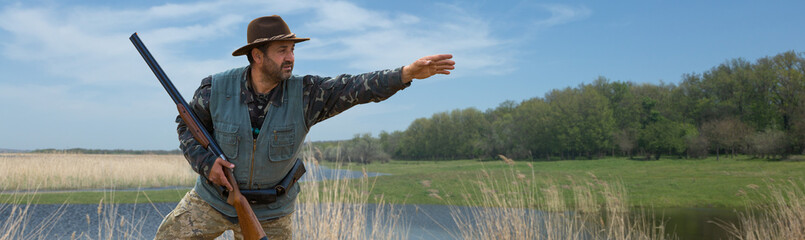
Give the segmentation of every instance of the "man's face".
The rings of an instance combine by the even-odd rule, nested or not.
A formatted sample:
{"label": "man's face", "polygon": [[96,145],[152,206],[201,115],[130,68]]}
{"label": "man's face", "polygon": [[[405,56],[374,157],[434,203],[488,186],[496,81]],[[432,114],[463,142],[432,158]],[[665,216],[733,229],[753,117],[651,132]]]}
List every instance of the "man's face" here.
{"label": "man's face", "polygon": [[292,41],[275,41],[277,42],[272,42],[266,52],[266,61],[263,61],[262,67],[267,76],[276,80],[283,81],[288,79],[291,77],[294,63],[294,49],[295,43]]}

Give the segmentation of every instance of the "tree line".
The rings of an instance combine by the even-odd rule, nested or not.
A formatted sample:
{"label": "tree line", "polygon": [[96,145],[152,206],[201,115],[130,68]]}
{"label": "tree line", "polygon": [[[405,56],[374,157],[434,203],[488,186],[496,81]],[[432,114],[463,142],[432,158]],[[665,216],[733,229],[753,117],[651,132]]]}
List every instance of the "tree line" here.
{"label": "tree line", "polygon": [[[803,154],[805,147],[805,54],[790,51],[750,62],[740,58],[729,60],[705,72],[685,74],[679,84],[660,83],[656,84],[613,81],[602,76],[588,84],[552,90],[543,97],[535,97],[521,102],[505,101],[495,108],[482,111],[474,108],[458,109],[414,120],[405,131],[381,132],[376,139],[367,134],[357,136],[352,140],[339,143],[344,147],[351,146],[350,142],[374,147],[373,151],[386,153],[393,159],[449,159],[490,158],[500,154],[517,159],[591,159],[606,156],[625,156],[644,159],[658,159],[663,155],[693,158],[727,154],[750,154],[758,157],[782,158],[791,154]],[[322,144],[323,151],[335,151]]]}

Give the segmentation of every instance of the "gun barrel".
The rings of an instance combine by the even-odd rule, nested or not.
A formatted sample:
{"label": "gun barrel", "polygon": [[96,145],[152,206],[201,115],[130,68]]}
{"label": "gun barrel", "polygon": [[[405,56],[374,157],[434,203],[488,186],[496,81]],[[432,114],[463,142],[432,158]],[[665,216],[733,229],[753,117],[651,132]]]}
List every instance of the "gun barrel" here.
{"label": "gun barrel", "polygon": [[[136,32],[131,35],[130,40],[153,72],[179,109],[181,118],[188,124],[189,127],[196,129],[191,129],[193,136],[209,150],[224,160],[227,160],[221,149],[213,139],[212,136],[203,126],[182,96],[159,65],[141,40]],[[187,111],[182,111],[183,109]]]}

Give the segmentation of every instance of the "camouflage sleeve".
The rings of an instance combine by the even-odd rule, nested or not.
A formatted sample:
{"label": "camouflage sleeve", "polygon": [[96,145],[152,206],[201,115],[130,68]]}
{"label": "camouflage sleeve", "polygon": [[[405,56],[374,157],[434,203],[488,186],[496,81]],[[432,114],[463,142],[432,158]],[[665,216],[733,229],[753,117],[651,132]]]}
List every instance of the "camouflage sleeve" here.
{"label": "camouflage sleeve", "polygon": [[392,70],[382,70],[353,76],[348,74],[340,75],[334,78],[314,76],[309,75],[304,77],[304,82],[305,86],[304,93],[305,106],[306,106],[305,118],[308,129],[317,123],[336,115],[356,105],[371,102],[380,102],[390,97],[398,91],[410,86],[410,83],[406,84],[402,84],[402,67]]}
{"label": "camouflage sleeve", "polygon": [[[194,171],[207,178],[211,167],[217,157],[197,142],[187,127],[186,123],[178,115],[176,121],[178,124],[177,130],[180,143],[180,147],[186,159]],[[188,104],[201,123],[206,128],[208,132],[212,133],[213,131],[211,116],[209,110],[209,102],[211,91],[211,77],[207,77],[202,80],[201,85],[196,91],[192,99]]]}

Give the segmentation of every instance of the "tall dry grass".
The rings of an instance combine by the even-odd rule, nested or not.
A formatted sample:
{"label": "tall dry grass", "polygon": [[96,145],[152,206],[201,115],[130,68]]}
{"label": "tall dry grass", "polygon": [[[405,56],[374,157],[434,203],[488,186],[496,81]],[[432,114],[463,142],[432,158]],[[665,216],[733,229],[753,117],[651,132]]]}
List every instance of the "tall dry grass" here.
{"label": "tall dry grass", "polygon": [[9,215],[0,217],[0,240],[13,239],[47,239],[50,232],[54,227],[56,222],[61,218],[63,212],[61,207],[56,211],[52,213],[36,225],[31,225],[32,218],[29,212],[32,208],[33,196],[26,194],[15,194],[8,204],[0,203],[0,212],[9,212]]}
{"label": "tall dry grass", "polygon": [[[318,161],[313,154],[304,154],[308,170],[307,174],[313,177],[312,181],[301,183],[301,191],[294,215],[294,238],[301,239],[407,239],[407,225],[404,224],[401,212],[392,205],[385,202],[382,196],[377,196],[370,194],[374,180],[370,180],[364,171],[363,177],[357,180],[346,179],[339,174],[330,180],[320,179],[322,175],[318,166]],[[368,205],[370,198],[377,200],[378,204]],[[370,206],[375,206],[371,210]]]}
{"label": "tall dry grass", "polygon": [[452,216],[458,227],[458,231],[451,234],[458,239],[584,239],[676,239],[673,235],[665,232],[665,227],[649,211],[630,212],[626,189],[622,184],[601,181],[593,174],[589,180],[576,181],[570,178],[572,183],[563,185],[548,179],[540,178],[535,173],[532,165],[528,164],[531,169],[531,174],[525,174],[512,167],[501,176],[492,177],[490,172],[484,171],[463,190],[466,205],[481,206],[468,209],[452,207]]}
{"label": "tall dry grass", "polygon": [[100,188],[113,188],[118,189],[143,187],[141,188],[172,186],[192,186],[197,175],[190,168],[182,155],[115,155],[54,153],[42,154],[20,153],[5,153],[0,155],[0,189],[35,190],[95,189]]}
{"label": "tall dry grass", "polygon": [[[115,193],[112,191],[104,194],[104,196],[98,204],[95,216],[86,215],[87,224],[91,224],[91,218],[97,218],[97,223],[96,231],[91,233],[73,233],[70,239],[104,239],[108,240],[117,239],[149,239],[145,235],[143,229],[146,218],[132,215],[128,216],[118,213],[119,205],[115,203]],[[142,202],[149,201],[147,199]],[[138,202],[138,198],[135,202]],[[135,207],[140,205],[134,205]]]}
{"label": "tall dry grass", "polygon": [[[36,200],[36,192],[21,192],[9,194],[10,199],[7,199],[7,203],[0,203],[0,212],[8,212],[8,215],[0,217],[0,240],[33,239],[52,239],[51,230],[64,223],[62,218],[67,212],[64,204],[45,216],[32,216],[33,209],[37,207]],[[153,238],[144,233],[145,217],[139,217],[132,215],[123,215],[118,212],[120,204],[115,204],[115,194],[112,190],[104,193],[104,197],[98,202],[96,214],[86,214],[85,219],[90,231],[73,231],[70,236],[59,236],[58,239],[105,239],[109,240],[116,239],[146,239]],[[44,219],[32,219],[38,217]],[[75,219],[74,215],[71,219]]]}
{"label": "tall dry grass", "polygon": [[749,205],[746,211],[739,214],[739,223],[735,224],[717,221],[715,223],[728,231],[732,239],[749,240],[780,239],[802,240],[805,239],[805,190],[805,181],[800,180],[798,181],[789,179],[781,182],[769,181],[765,190],[758,186],[750,184],[747,188],[755,190],[762,197]]}

